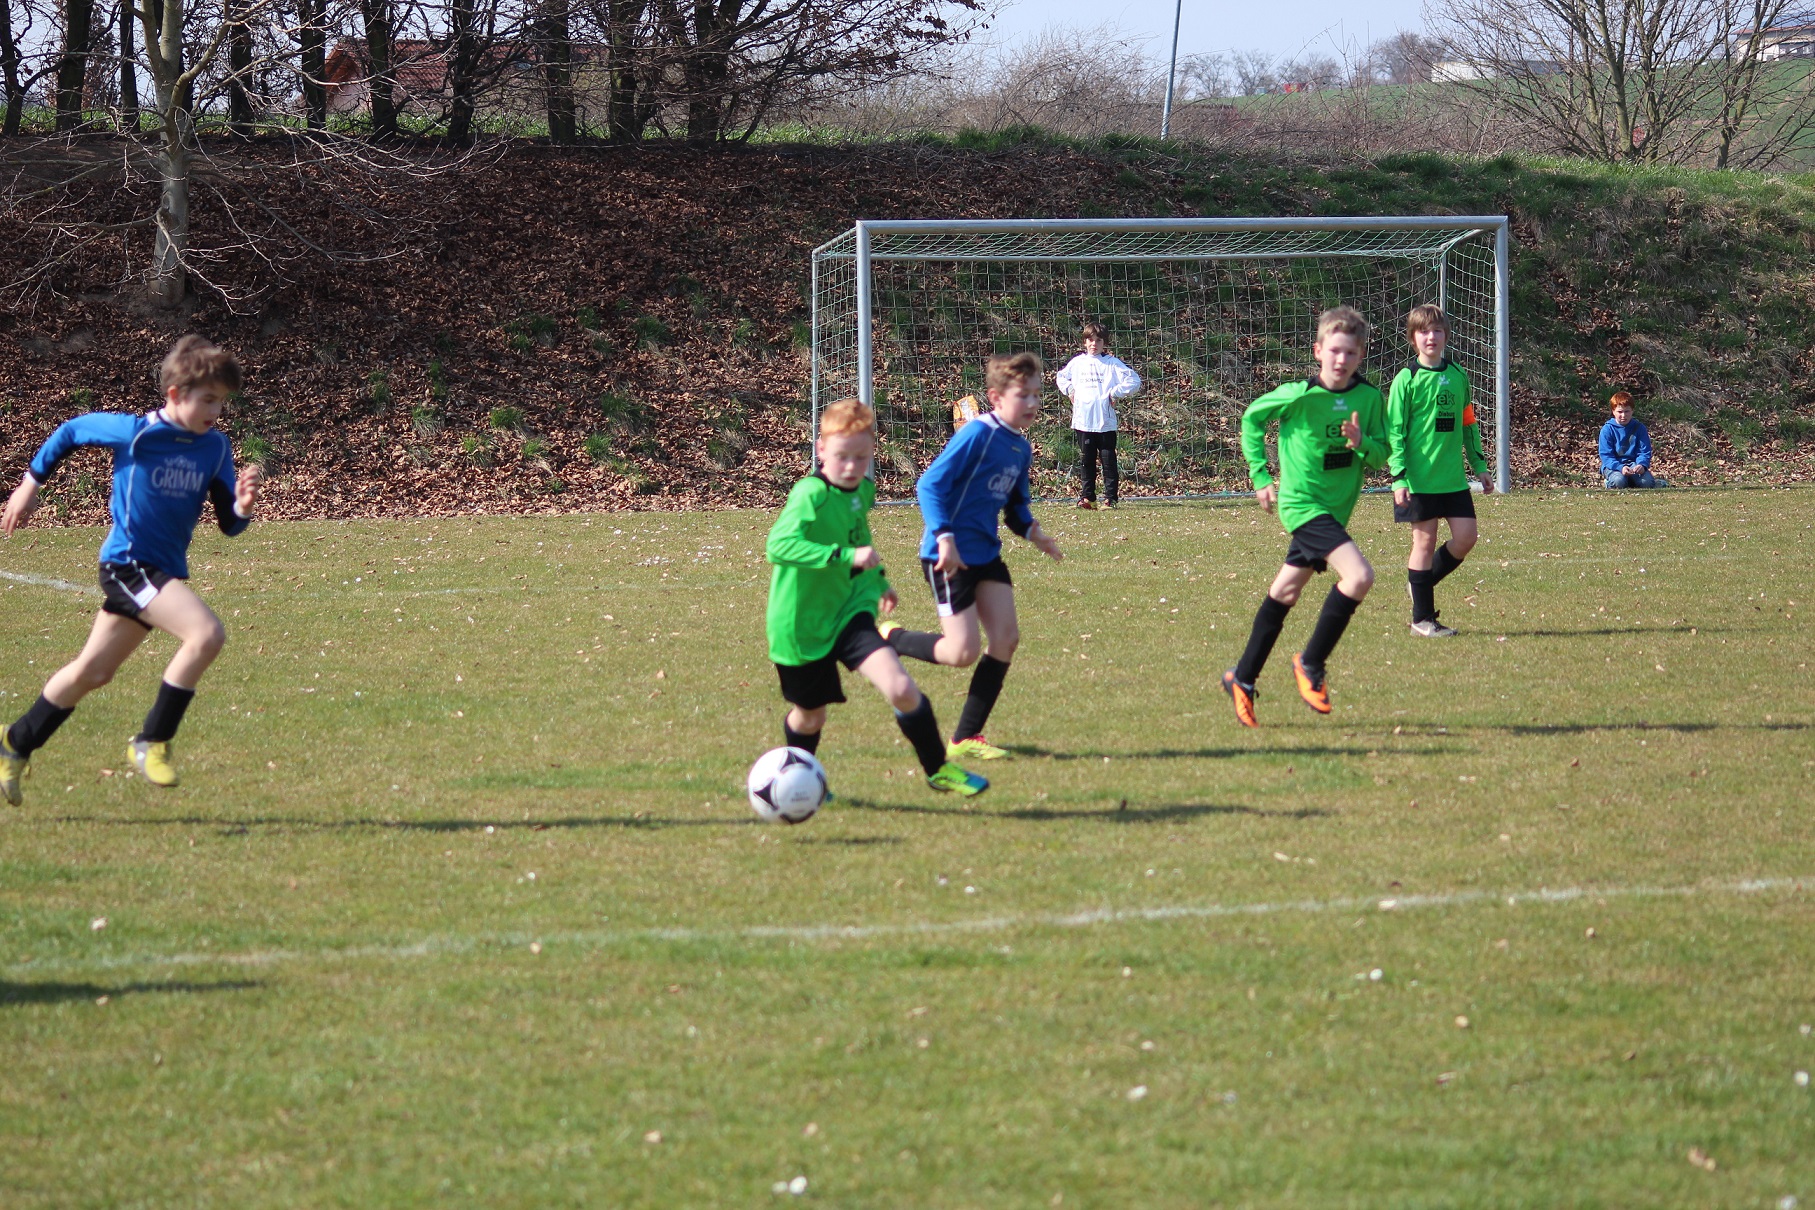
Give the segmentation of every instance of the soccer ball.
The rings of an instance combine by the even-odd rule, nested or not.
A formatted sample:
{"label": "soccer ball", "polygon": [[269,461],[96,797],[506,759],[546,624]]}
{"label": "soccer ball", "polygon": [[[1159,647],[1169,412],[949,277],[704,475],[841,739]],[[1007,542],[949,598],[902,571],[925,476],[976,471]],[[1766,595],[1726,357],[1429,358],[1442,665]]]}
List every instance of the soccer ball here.
{"label": "soccer ball", "polygon": [[750,804],[764,821],[791,824],[803,823],[814,816],[825,800],[827,792],[826,776],[823,768],[814,755],[798,747],[782,747],[768,751],[758,758],[749,771],[747,785]]}

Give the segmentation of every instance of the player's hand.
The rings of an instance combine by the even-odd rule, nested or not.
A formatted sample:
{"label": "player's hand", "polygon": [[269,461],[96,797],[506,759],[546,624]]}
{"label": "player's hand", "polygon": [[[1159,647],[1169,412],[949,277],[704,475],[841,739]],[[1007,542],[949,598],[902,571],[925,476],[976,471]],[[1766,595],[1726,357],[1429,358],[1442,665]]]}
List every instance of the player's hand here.
{"label": "player's hand", "polygon": [[879,607],[884,615],[888,615],[894,613],[900,601],[897,592],[892,588],[887,588],[882,594],[879,600]]}
{"label": "player's hand", "polygon": [[1484,475],[1480,477],[1480,482],[1484,493],[1491,494],[1495,491],[1493,476],[1489,475]]}
{"label": "player's hand", "polygon": [[1340,425],[1340,434],[1347,439],[1347,446],[1351,449],[1358,449],[1362,435],[1359,423],[1358,411],[1351,413],[1351,417]]}
{"label": "player's hand", "polygon": [[955,539],[952,535],[946,534],[939,537],[937,544],[937,556],[934,566],[935,570],[948,575],[954,572],[966,569],[968,565],[963,562],[959,555]]}
{"label": "player's hand", "polygon": [[1409,505],[1410,495],[1409,488],[1401,486],[1395,486],[1393,489],[1393,497],[1395,506],[1403,508]]}
{"label": "player's hand", "polygon": [[265,475],[262,465],[254,463],[241,468],[237,474],[235,493],[235,509],[242,516],[250,516],[254,510],[262,492]]}
{"label": "player's hand", "polygon": [[9,537],[19,527],[25,524],[38,506],[38,485],[29,479],[23,479],[9,498],[0,517],[0,532]]}
{"label": "player's hand", "polygon": [[1258,501],[1265,512],[1270,513],[1274,512],[1278,496],[1277,483],[1272,483],[1258,490],[1255,494]]}
{"label": "player's hand", "polygon": [[880,555],[873,546],[864,546],[853,549],[851,566],[856,570],[866,570],[880,565],[881,561]]}
{"label": "player's hand", "polygon": [[1027,536],[1029,541],[1050,558],[1057,562],[1063,559],[1063,553],[1055,539],[1048,534],[1036,523],[1029,531]]}

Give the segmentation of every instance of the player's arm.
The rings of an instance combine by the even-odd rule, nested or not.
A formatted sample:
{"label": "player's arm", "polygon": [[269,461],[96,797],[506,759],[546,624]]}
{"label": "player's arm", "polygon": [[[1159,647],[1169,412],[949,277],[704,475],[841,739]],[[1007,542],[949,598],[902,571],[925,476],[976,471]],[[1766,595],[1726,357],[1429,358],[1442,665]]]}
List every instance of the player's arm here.
{"label": "player's arm", "polygon": [[972,450],[986,439],[987,427],[980,424],[971,424],[960,430],[917,481],[916,494],[926,527],[934,536],[940,551],[941,570],[955,570],[963,566],[957,555],[953,523],[967,466],[982,455]]}
{"label": "player's arm", "polygon": [[1479,419],[1472,401],[1472,389],[1465,378],[1463,388],[1463,444],[1465,457],[1471,473],[1481,480],[1484,490],[1492,491],[1492,482],[1489,465],[1485,455]]}
{"label": "player's arm", "polygon": [[1266,434],[1268,427],[1280,418],[1298,395],[1290,386],[1282,386],[1254,401],[1243,413],[1241,440],[1243,454],[1250,471],[1251,482],[1264,509],[1271,512],[1277,499],[1277,484],[1268,467],[1266,451]]}
{"label": "player's arm", "polygon": [[1614,424],[1610,421],[1604,424],[1599,434],[1598,448],[1603,474],[1610,475],[1620,471],[1623,467],[1614,446]]}
{"label": "player's arm", "polygon": [[105,446],[117,449],[130,442],[135,423],[135,417],[108,413],[89,413],[72,419],[59,426],[34,455],[25,474],[9,498],[0,519],[0,533],[10,536],[19,526],[25,524],[38,505],[38,490],[70,454],[82,446]]}
{"label": "player's arm", "polygon": [[1637,425],[1637,449],[1632,462],[1642,470],[1648,469],[1652,458],[1652,447],[1647,428],[1641,420]]}
{"label": "player's arm", "polygon": [[236,475],[229,451],[223,458],[209,486],[209,495],[218,525],[223,534],[230,537],[243,533],[251,523],[263,483],[263,468],[251,463]]}
{"label": "player's arm", "polygon": [[1412,373],[1403,368],[1395,377],[1389,387],[1386,408],[1387,418],[1386,423],[1388,452],[1387,462],[1396,504],[1404,505],[1409,500],[1409,485],[1406,480],[1406,469],[1410,422]]}
{"label": "player's arm", "polygon": [[1115,371],[1109,392],[1112,399],[1119,399],[1134,395],[1140,391],[1143,384],[1140,375],[1132,368],[1118,358],[1111,356],[1105,359]]}
{"label": "player's arm", "polygon": [[768,536],[765,553],[769,563],[811,569],[822,569],[838,563],[854,568],[858,548],[816,542],[807,536],[807,530],[816,518],[824,493],[817,480],[808,479],[796,484]]}
{"label": "player's arm", "polygon": [[1024,466],[1016,484],[1005,502],[1003,512],[1004,520],[1012,532],[1030,542],[1048,556],[1056,561],[1062,560],[1063,554],[1054,538],[1045,532],[1031,512],[1031,487],[1028,467]]}
{"label": "player's arm", "polygon": [[1376,393],[1377,402],[1356,410],[1356,417],[1360,430],[1357,440],[1352,443],[1358,454],[1365,470],[1376,469],[1387,463],[1389,458],[1389,446],[1384,401],[1379,401]]}
{"label": "player's arm", "polygon": [[1056,388],[1069,399],[1073,394],[1073,377],[1071,367],[1075,362],[1075,357],[1073,362],[1069,362],[1056,373],[1055,378]]}

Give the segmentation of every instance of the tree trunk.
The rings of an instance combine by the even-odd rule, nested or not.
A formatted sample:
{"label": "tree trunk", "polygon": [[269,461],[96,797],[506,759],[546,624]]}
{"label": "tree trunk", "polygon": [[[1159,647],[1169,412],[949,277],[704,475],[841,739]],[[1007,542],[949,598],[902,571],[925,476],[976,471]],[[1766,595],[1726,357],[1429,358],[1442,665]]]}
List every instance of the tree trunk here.
{"label": "tree trunk", "polygon": [[161,166],[162,188],[157,216],[153,264],[154,293],[159,303],[167,307],[176,307],[187,295],[186,257],[189,247],[190,223],[190,173],[195,137],[191,116],[186,107],[166,112],[163,132]]}
{"label": "tree trunk", "polygon": [[299,0],[299,30],[298,34],[306,123],[309,129],[318,130],[326,127],[327,105],[324,77],[326,52],[325,0]]}
{"label": "tree trunk", "polygon": [[374,137],[384,139],[394,138],[398,134],[394,81],[392,15],[389,0],[361,0],[360,6],[364,22],[364,34],[369,63],[368,96]]}
{"label": "tree trunk", "polygon": [[546,0],[541,21],[541,45],[546,114],[551,142],[558,144],[573,143],[577,135],[575,101],[572,85],[572,50],[568,5],[568,0]]}
{"label": "tree trunk", "polygon": [[640,140],[648,120],[641,98],[639,49],[636,38],[637,27],[647,0],[609,0],[607,12],[610,25],[607,36],[609,94],[607,124],[608,137],[614,142],[631,142]]}
{"label": "tree trunk", "polygon": [[64,42],[56,73],[56,110],[55,125],[57,130],[73,130],[80,127],[83,118],[84,86],[91,46],[93,7],[93,0],[64,0]]}
{"label": "tree trunk", "polygon": [[120,128],[123,132],[136,133],[140,130],[137,60],[134,31],[136,17],[133,0],[122,0],[119,25],[120,65]]}
{"label": "tree trunk", "polygon": [[252,33],[247,17],[245,0],[229,0],[223,18],[233,26],[228,34],[228,92],[230,125],[235,134],[246,137],[253,133],[255,117],[248,85],[253,59]]}
{"label": "tree trunk", "polygon": [[451,41],[448,77],[450,104],[447,138],[451,145],[463,146],[470,142],[476,110],[476,78],[479,59],[479,45],[475,30],[476,16],[473,0],[452,0],[449,13]]}
{"label": "tree trunk", "polygon": [[17,135],[20,130],[24,105],[24,92],[19,76],[21,56],[12,24],[12,0],[0,0],[0,76],[3,80],[4,94],[4,116],[0,123],[0,132],[7,136]]}

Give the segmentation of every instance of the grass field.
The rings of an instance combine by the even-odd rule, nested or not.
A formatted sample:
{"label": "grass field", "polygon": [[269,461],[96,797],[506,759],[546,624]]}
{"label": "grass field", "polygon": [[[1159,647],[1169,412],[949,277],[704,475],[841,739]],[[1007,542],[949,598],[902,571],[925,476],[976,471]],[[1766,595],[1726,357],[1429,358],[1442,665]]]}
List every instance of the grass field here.
{"label": "grass field", "polygon": [[[741,1206],[793,1202],[775,1183],[806,1177],[805,1201],[842,1206],[1781,1206],[1815,1198],[1815,1036],[1815,709],[1808,701],[1811,492],[1529,494],[1482,502],[1484,545],[1439,594],[1458,641],[1414,641],[1404,633],[1403,542],[1381,497],[1364,499],[1353,528],[1383,574],[1331,667],[1334,717],[1311,715],[1281,674],[1313,611],[1295,615],[1261,689],[1262,731],[1237,728],[1217,687],[1285,544],[1274,520],[1237,504],[1044,512],[1072,554],[1061,566],[1013,551],[1025,640],[990,734],[1018,751],[969,810],[924,788],[881,700],[852,677],[820,749],[839,799],[804,828],[760,826],[742,799],[744,767],[779,738],[779,698],[761,641],[766,513],[260,525],[236,542],[199,532],[194,579],[233,635],[177,742],[184,786],[157,793],[121,764],[169,644],[157,639],[38,756],[25,805],[0,820],[0,1205],[40,1206]],[[0,546],[0,714],[12,717],[78,644],[96,601],[45,580],[90,586],[98,531],[36,530]],[[908,575],[917,514],[877,513],[912,623],[931,612]],[[967,674],[915,668],[949,726]]]}

